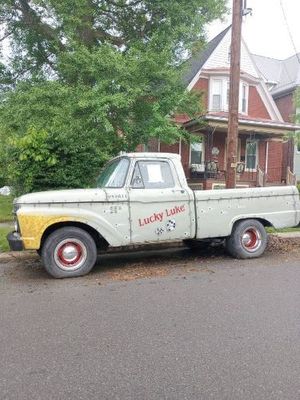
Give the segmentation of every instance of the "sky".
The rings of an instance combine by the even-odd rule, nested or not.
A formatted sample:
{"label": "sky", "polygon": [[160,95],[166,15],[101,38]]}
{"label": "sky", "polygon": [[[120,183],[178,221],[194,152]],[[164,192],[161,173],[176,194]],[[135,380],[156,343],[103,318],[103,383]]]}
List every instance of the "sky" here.
{"label": "sky", "polygon": [[[300,53],[300,0],[247,0],[247,7],[252,9],[252,14],[244,18],[242,29],[242,35],[249,49],[252,53],[280,59],[287,58],[295,54],[295,51],[290,37],[288,31],[287,25],[288,24],[297,51]],[[207,28],[208,38],[210,40],[231,23],[231,14],[223,21],[215,21]],[[286,24],[281,6],[281,3],[284,10],[287,20]],[[232,6],[232,0],[228,0],[228,5]]]}

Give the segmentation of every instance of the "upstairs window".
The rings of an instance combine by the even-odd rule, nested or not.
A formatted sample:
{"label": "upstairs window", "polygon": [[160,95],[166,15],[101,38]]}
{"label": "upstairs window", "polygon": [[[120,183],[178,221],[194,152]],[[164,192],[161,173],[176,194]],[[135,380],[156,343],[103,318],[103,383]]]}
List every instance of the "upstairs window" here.
{"label": "upstairs window", "polygon": [[240,111],[245,114],[248,110],[248,86],[246,84],[242,84],[241,87],[241,91],[240,95],[241,99]]}
{"label": "upstairs window", "polygon": [[[228,77],[221,77],[216,79],[213,77],[210,81],[210,88],[209,111],[228,111],[229,107],[230,86],[230,82]],[[240,85],[239,102],[239,112],[244,114],[248,114],[248,105],[249,87],[247,83],[241,81]]]}
{"label": "upstairs window", "polygon": [[230,81],[228,80],[226,84],[226,110],[230,109],[229,108],[230,91]]}
{"label": "upstairs window", "polygon": [[220,111],[222,108],[222,99],[223,81],[220,79],[215,79],[213,80],[212,81],[212,107],[211,105],[212,111]]}

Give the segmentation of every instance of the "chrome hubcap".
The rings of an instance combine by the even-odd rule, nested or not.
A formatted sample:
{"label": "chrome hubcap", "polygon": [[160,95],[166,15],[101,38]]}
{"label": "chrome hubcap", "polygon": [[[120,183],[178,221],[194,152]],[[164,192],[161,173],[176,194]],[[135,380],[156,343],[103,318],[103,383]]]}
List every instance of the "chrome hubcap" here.
{"label": "chrome hubcap", "polygon": [[83,265],[86,260],[87,256],[87,251],[85,246],[83,242],[78,239],[67,239],[62,241],[56,246],[54,254],[54,258],[57,265],[60,268],[67,271],[73,271],[79,268]]}
{"label": "chrome hubcap", "polygon": [[258,249],[261,245],[261,236],[260,231],[253,227],[252,228],[248,228],[243,232],[241,240],[242,246],[249,252],[254,252],[258,250]]}

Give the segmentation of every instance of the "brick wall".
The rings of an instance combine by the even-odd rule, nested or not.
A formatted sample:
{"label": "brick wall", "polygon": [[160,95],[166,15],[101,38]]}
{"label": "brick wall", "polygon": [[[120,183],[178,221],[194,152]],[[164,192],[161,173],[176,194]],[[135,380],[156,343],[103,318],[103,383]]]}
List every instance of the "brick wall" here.
{"label": "brick wall", "polygon": [[189,162],[190,154],[190,147],[188,143],[184,142],[182,142],[181,147],[181,161],[187,178],[191,177],[190,176]]}
{"label": "brick wall", "polygon": [[203,92],[202,101],[202,105],[205,111],[206,110],[208,109],[208,96],[209,84],[209,80],[204,78],[199,78],[199,79],[196,83],[193,88],[193,90],[195,90]]}
{"label": "brick wall", "polygon": [[295,113],[295,108],[293,102],[293,93],[290,93],[285,96],[275,99],[275,102],[281,114],[284,121],[289,122],[293,122],[293,116]]}
{"label": "brick wall", "polygon": [[283,155],[283,146],[282,142],[269,141],[268,162],[268,182],[280,183],[282,179],[282,175]]}
{"label": "brick wall", "polygon": [[271,118],[259,94],[256,87],[250,85],[249,90],[249,94],[248,111],[248,115],[251,117],[267,119],[271,119]]}
{"label": "brick wall", "polygon": [[160,147],[160,152],[174,153],[179,154],[179,143],[171,144],[166,144],[161,142]]}

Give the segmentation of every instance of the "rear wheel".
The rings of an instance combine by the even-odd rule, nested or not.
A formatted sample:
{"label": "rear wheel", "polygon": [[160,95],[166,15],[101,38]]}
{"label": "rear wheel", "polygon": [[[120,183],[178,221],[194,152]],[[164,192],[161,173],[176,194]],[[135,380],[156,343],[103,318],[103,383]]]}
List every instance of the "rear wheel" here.
{"label": "rear wheel", "polygon": [[74,277],[84,275],[90,272],[96,262],[97,254],[97,250],[95,242],[91,236],[85,230],[75,227],[63,227],[50,234],[43,245],[41,253],[42,258],[45,268],[50,275],[56,278]]}
{"label": "rear wheel", "polygon": [[238,222],[234,225],[231,235],[226,241],[226,248],[229,253],[234,257],[243,259],[250,258],[255,258],[261,256],[264,252],[267,245],[268,237],[264,227],[258,220],[246,220]]}

